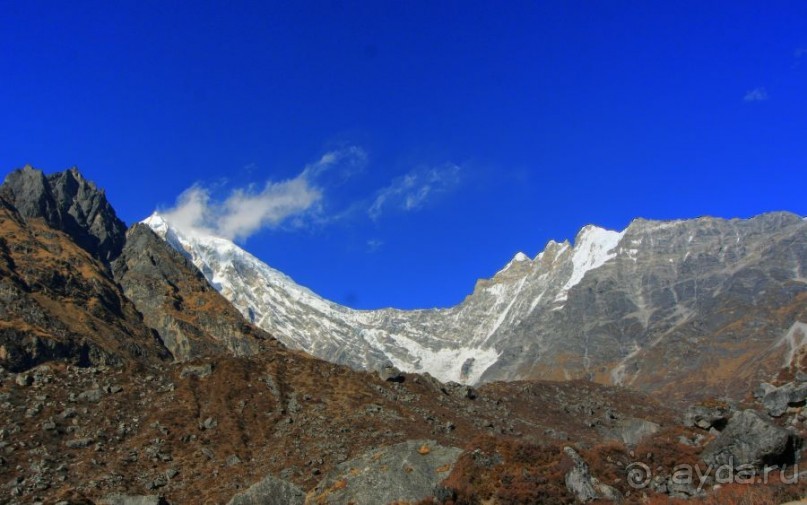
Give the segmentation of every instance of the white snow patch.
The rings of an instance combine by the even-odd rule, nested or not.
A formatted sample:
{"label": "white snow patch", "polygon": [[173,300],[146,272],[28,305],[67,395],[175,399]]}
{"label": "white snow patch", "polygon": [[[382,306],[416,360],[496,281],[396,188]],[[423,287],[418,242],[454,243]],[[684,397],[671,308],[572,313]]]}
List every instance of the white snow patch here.
{"label": "white snow patch", "polygon": [[[419,373],[427,372],[442,382],[452,381],[468,384],[476,384],[487,369],[498,360],[500,353],[492,348],[467,347],[432,349],[423,346],[413,340],[401,335],[395,335],[395,341],[407,350],[410,359],[404,360],[392,355],[387,354],[394,366],[404,371]],[[469,359],[474,359],[467,376],[462,376],[462,367]]]}
{"label": "white snow patch", "polygon": [[807,345],[807,323],[796,321],[789,329],[781,339],[777,343],[775,347],[787,346],[783,367],[790,367],[792,364],[798,350]]}
{"label": "white snow patch", "polygon": [[488,333],[486,338],[490,338],[498,329],[505,320],[507,316],[517,299],[523,287],[526,280],[526,277],[521,279],[509,303],[503,312],[500,314],[491,330]]}
{"label": "white snow patch", "polygon": [[516,263],[529,262],[533,261],[526,255],[522,252],[518,252],[511,261],[506,264],[502,269],[498,271],[496,275],[506,271],[510,268]]}
{"label": "white snow patch", "polygon": [[545,291],[543,291],[533,300],[530,306],[528,313],[532,313],[539,304],[545,293]]}
{"label": "white snow patch", "polygon": [[566,301],[568,290],[579,283],[584,277],[587,272],[598,268],[617,255],[615,251],[625,232],[618,232],[604,229],[590,225],[584,228],[577,237],[572,256],[573,270],[569,279],[556,297],[555,301]]}

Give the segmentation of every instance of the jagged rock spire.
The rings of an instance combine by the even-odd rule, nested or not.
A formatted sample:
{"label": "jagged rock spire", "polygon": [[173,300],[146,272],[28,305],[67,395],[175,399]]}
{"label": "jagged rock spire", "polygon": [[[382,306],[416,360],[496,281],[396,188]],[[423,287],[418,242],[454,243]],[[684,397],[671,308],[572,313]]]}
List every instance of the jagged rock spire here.
{"label": "jagged rock spire", "polygon": [[68,233],[78,245],[105,263],[109,263],[119,255],[125,241],[126,225],[118,217],[106,198],[105,193],[83,177],[76,167],[46,176],[40,171],[28,165],[9,174],[0,188],[0,195],[14,205],[25,219],[42,218],[52,227]]}

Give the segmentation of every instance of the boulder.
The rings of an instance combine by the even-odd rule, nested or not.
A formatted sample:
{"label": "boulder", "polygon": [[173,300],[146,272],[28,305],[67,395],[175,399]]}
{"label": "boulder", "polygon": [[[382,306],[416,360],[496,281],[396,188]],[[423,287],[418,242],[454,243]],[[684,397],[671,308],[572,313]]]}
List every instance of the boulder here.
{"label": "boulder", "polygon": [[717,405],[713,406],[705,405],[694,405],[687,409],[684,416],[683,424],[688,427],[697,427],[707,431],[713,428],[720,430],[724,428],[731,414],[731,410],[729,406]]}
{"label": "boulder", "polygon": [[21,373],[16,376],[15,380],[16,384],[23,387],[31,385],[33,383],[33,379],[30,375],[23,373]]}
{"label": "boulder", "polygon": [[475,389],[471,386],[451,381],[442,385],[441,390],[444,394],[460,399],[476,399],[477,393]]}
{"label": "boulder", "polygon": [[405,378],[402,372],[395,367],[391,363],[387,363],[382,365],[378,372],[379,377],[384,381],[395,382],[403,382]]}
{"label": "boulder", "polygon": [[103,391],[98,388],[82,391],[78,396],[78,401],[84,401],[94,403],[98,403],[103,397]]}
{"label": "boulder", "polygon": [[591,475],[590,468],[583,458],[572,448],[568,446],[564,448],[564,453],[572,460],[573,466],[567,473],[565,477],[565,484],[567,488],[576,498],[579,503],[587,503],[594,500],[606,500],[613,501],[618,503],[622,503],[622,496],[620,492],[614,488],[602,483],[597,479]]}
{"label": "boulder", "polygon": [[798,383],[792,382],[779,387],[767,390],[762,398],[762,402],[769,414],[774,417],[780,417],[786,412],[789,406],[795,405],[804,404],[807,399],[807,383]]}
{"label": "boulder", "polygon": [[773,384],[763,382],[754,390],[753,395],[757,400],[762,400],[768,393],[776,388]]}
{"label": "boulder", "polygon": [[308,499],[309,503],[346,505],[350,503],[357,505],[375,505],[399,501],[408,502],[415,502],[434,495],[438,491],[439,483],[447,477],[462,452],[459,448],[442,446],[431,440],[411,440],[399,444],[370,451],[359,457],[340,464],[325,477],[309,494]]}
{"label": "boulder", "polygon": [[795,463],[796,453],[801,441],[797,436],[786,430],[775,425],[755,411],[751,410],[745,410],[735,413],[719,437],[707,446],[702,455],[703,460],[714,467],[726,465],[731,465],[735,467],[750,465],[759,469],[768,466],[791,464]]}
{"label": "boulder", "polygon": [[299,488],[291,483],[268,474],[264,479],[254,484],[245,491],[234,496],[228,503],[228,505],[303,505],[305,501],[305,493]]}

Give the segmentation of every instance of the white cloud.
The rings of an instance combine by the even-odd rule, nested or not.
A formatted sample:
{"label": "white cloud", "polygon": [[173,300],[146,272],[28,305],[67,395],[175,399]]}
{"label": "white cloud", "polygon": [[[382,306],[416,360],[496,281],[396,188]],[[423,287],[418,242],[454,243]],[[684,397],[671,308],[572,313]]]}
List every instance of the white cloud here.
{"label": "white cloud", "polygon": [[306,166],[303,173],[308,179],[315,179],[323,175],[332,167],[339,164],[341,169],[337,175],[343,179],[349,178],[359,171],[362,170],[367,161],[367,154],[362,148],[355,146],[350,146],[346,148],[332,151],[323,154],[319,160]]}
{"label": "white cloud", "polygon": [[181,229],[190,229],[233,240],[244,240],[263,228],[276,228],[286,223],[296,226],[304,225],[306,215],[317,212],[324,193],[317,180],[336,164],[343,164],[349,168],[363,165],[366,155],[360,148],[352,147],[326,153],[316,162],[309,165],[296,177],[279,182],[267,181],[260,189],[252,185],[246,187],[233,189],[223,201],[214,200],[209,189],[199,184],[194,185],[179,196],[174,207],[160,212],[166,220]]}
{"label": "white cloud", "polygon": [[[408,212],[420,209],[433,199],[455,188],[460,180],[460,166],[450,163],[431,168],[418,168],[393,180],[387,185],[373,192],[370,196],[357,194],[357,187],[349,182],[365,168],[367,161],[367,153],[357,146],[326,152],[316,161],[307,165],[295,177],[279,181],[269,180],[262,184],[237,187],[225,192],[226,183],[208,184],[197,183],[180,194],[172,208],[157,210],[167,221],[178,228],[221,237],[231,240],[244,241],[262,229],[278,229],[317,228],[366,216],[375,221],[387,212]],[[378,240],[368,240],[366,244],[368,253],[378,251],[385,244]]]}
{"label": "white cloud", "polygon": [[367,241],[367,252],[370,253],[374,253],[378,251],[384,244],[385,243],[381,240],[375,239],[371,239]]}
{"label": "white cloud", "polygon": [[416,169],[403,176],[394,179],[391,184],[378,191],[375,198],[369,208],[368,213],[371,219],[376,220],[388,209],[395,209],[405,211],[410,211],[419,209],[431,198],[438,194],[446,192],[458,184],[460,176],[460,167],[454,164],[449,163],[436,168],[424,169]]}
{"label": "white cloud", "polygon": [[759,87],[754,89],[747,92],[744,96],[743,100],[747,102],[755,102],[768,100],[768,93],[764,87]]}

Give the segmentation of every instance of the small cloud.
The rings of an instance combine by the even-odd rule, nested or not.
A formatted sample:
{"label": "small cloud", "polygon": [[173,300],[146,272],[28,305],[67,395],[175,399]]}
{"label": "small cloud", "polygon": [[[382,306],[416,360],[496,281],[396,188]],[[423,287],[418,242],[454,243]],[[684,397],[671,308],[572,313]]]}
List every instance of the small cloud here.
{"label": "small cloud", "polygon": [[296,177],[278,182],[269,180],[261,186],[251,185],[231,190],[224,200],[213,199],[211,188],[196,184],[184,191],[177,199],[175,206],[160,212],[167,221],[181,229],[193,230],[229,239],[243,241],[263,228],[277,228],[285,224],[297,228],[305,226],[307,218],[318,211],[324,192],[319,183],[319,178],[338,163],[352,164],[362,163],[366,156],[360,148],[350,148],[326,153],[318,161],[307,166]]}
{"label": "small cloud", "polygon": [[394,209],[407,212],[419,209],[430,199],[439,194],[444,193],[452,189],[459,183],[460,175],[460,167],[454,164],[449,163],[436,168],[424,169],[416,169],[403,176],[394,179],[390,185],[378,191],[375,198],[369,208],[368,213],[371,219],[376,220],[388,209]]}
{"label": "small cloud", "polygon": [[288,219],[299,215],[309,209],[322,198],[321,190],[314,188],[302,174],[294,178],[279,182],[268,181],[261,190],[251,187],[234,189],[224,201],[216,201],[212,199],[210,190],[198,184],[191,187],[180,195],[175,206],[161,213],[167,221],[181,229],[194,230],[233,240],[244,240],[262,228],[275,228]]}
{"label": "small cloud", "polygon": [[375,239],[371,239],[367,241],[367,252],[370,253],[374,253],[378,251],[384,244],[384,242],[380,240]]}
{"label": "small cloud", "polygon": [[753,102],[766,101],[769,97],[767,92],[764,87],[759,87],[749,91],[744,95],[743,100],[746,102]]}
{"label": "small cloud", "polygon": [[[346,148],[328,152],[323,155],[319,160],[306,166],[304,172],[309,179],[316,179],[329,174],[339,180],[328,182],[335,182],[340,183],[345,181],[363,170],[367,162],[367,153],[362,148],[355,146],[351,146]],[[334,172],[332,168],[339,164],[339,170]]]}

